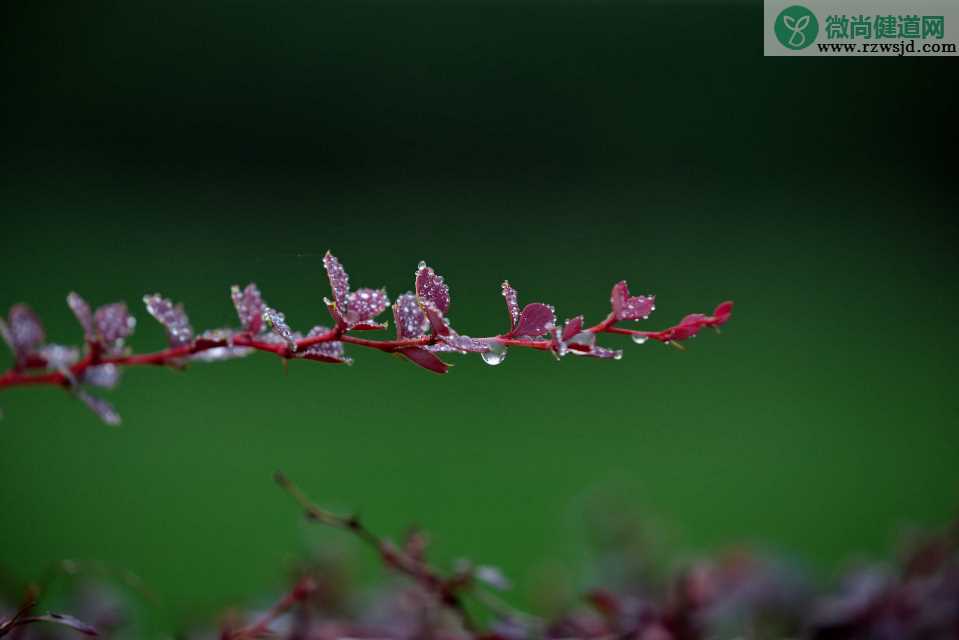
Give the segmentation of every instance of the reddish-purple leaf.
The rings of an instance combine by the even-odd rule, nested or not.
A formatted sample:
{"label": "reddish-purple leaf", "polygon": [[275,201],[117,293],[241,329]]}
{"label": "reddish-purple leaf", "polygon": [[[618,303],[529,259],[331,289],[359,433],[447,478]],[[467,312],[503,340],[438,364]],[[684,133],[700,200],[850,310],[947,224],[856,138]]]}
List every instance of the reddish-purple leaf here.
{"label": "reddish-purple leaf", "polygon": [[572,336],[570,339],[566,340],[567,344],[574,345],[586,346],[590,347],[594,345],[596,340],[596,335],[590,332],[582,331]]}
{"label": "reddish-purple leaf", "polygon": [[[620,359],[624,353],[620,350],[613,350],[596,345],[596,335],[587,331],[572,332],[577,324],[581,326],[581,316],[567,321],[562,333],[557,330],[553,330],[552,343],[552,350],[558,357],[569,353],[579,356],[585,356],[606,359]],[[568,331],[574,335],[564,338]]]}
{"label": "reddish-purple leaf", "polygon": [[508,281],[504,281],[501,286],[503,295],[510,317],[510,330],[514,331],[520,319],[520,309],[518,301],[518,295],[515,289],[514,290]]}
{"label": "reddish-purple leaf", "polygon": [[388,328],[388,322],[361,321],[355,324],[349,325],[349,329],[355,331],[373,331],[384,330]]}
{"label": "reddish-purple leaf", "polygon": [[175,305],[168,299],[163,298],[158,294],[144,296],[144,302],[149,313],[166,328],[169,344],[173,347],[178,347],[190,343],[193,337],[193,330],[181,305]]}
{"label": "reddish-purple leaf", "polygon": [[432,303],[439,312],[444,315],[448,313],[450,304],[449,288],[444,282],[443,277],[436,274],[433,269],[427,266],[425,262],[420,262],[415,275],[415,290],[421,304],[428,302]]}
{"label": "reddish-purple leaf", "polygon": [[564,326],[562,333],[562,338],[564,341],[568,341],[581,332],[584,322],[584,317],[580,315],[570,319],[566,320]]}
{"label": "reddish-purple leaf", "polygon": [[582,332],[584,317],[580,315],[571,319],[567,319],[561,332],[558,328],[554,328],[551,333],[551,346],[553,353],[559,357],[565,356],[568,352],[568,343],[578,336],[583,333],[585,338],[589,339],[592,334]]}
{"label": "reddish-purple leaf", "polygon": [[265,307],[263,318],[268,329],[285,342],[292,352],[297,350],[296,338],[293,332],[285,320],[285,315],[278,311],[269,307]]}
{"label": "reddish-purple leaf", "polygon": [[121,424],[121,418],[111,404],[107,401],[101,398],[91,395],[81,389],[75,392],[78,398],[92,410],[106,424],[112,426],[117,426]]}
{"label": "reddish-purple leaf", "polygon": [[49,613],[45,615],[25,617],[19,619],[16,624],[17,626],[39,622],[43,622],[57,624],[68,627],[82,634],[93,637],[97,637],[99,635],[97,630],[92,626],[70,615],[55,613]]}
{"label": "reddish-purple leaf", "polygon": [[196,337],[195,346],[204,350],[191,355],[191,360],[203,362],[215,362],[243,357],[253,353],[254,348],[233,346],[234,331],[230,329],[217,329],[207,331]]}
{"label": "reddish-purple leaf", "polygon": [[393,305],[393,312],[397,335],[397,339],[414,339],[424,336],[429,329],[430,324],[423,311],[418,304],[415,294],[408,292],[398,297]]}
{"label": "reddish-purple leaf", "polygon": [[466,353],[444,342],[440,341],[433,344],[427,345],[422,348],[434,353],[454,353],[461,354]]}
{"label": "reddish-purple leaf", "polygon": [[263,313],[266,307],[260,292],[255,283],[250,283],[242,291],[237,284],[231,288],[231,297],[243,328],[253,334],[259,334],[263,329]]}
{"label": "reddish-purple leaf", "polygon": [[22,362],[32,353],[44,343],[45,333],[41,323],[30,307],[24,304],[16,304],[10,310],[6,324],[0,318],[0,333],[8,344],[15,355],[18,362]]}
{"label": "reddish-purple leaf", "polygon": [[385,289],[379,289],[361,288],[348,295],[345,309],[346,319],[352,325],[372,320],[386,309],[390,305]]}
{"label": "reddish-purple leaf", "polygon": [[94,321],[99,339],[104,346],[111,350],[117,350],[123,346],[123,340],[132,334],[135,326],[135,318],[129,315],[126,304],[121,302],[105,305],[98,308],[94,315]]}
{"label": "reddish-purple leaf", "polygon": [[94,323],[93,314],[89,305],[79,294],[72,292],[67,295],[67,303],[84,330],[85,339],[90,342],[96,341],[97,337],[96,327]]}
{"label": "reddish-purple leaf", "polygon": [[482,340],[472,338],[468,336],[457,334],[451,331],[449,335],[439,337],[443,344],[447,345],[454,351],[463,353],[467,352],[476,353],[484,353],[490,351],[490,347],[489,342]]}
{"label": "reddish-purple leaf", "polygon": [[342,265],[328,250],[324,256],[323,261],[329,280],[334,301],[340,309],[341,313],[345,313],[346,308],[348,304],[347,298],[349,293],[349,278],[347,273]]}
{"label": "reddish-purple leaf", "polygon": [[374,318],[383,312],[390,304],[385,289],[360,288],[354,292],[350,292],[348,275],[341,263],[328,251],[323,259],[333,294],[333,300],[324,299],[337,326],[360,330],[376,330],[386,328],[385,325],[373,322]]}
{"label": "reddish-purple leaf", "polygon": [[550,332],[555,325],[555,311],[551,306],[541,303],[532,303],[525,306],[522,311],[518,322],[511,335],[517,338],[536,338]]}
{"label": "reddish-purple leaf", "polygon": [[700,314],[689,314],[682,319],[679,324],[671,329],[670,340],[685,340],[695,336],[708,322],[707,316]]}
{"label": "reddish-purple leaf", "polygon": [[[341,341],[332,341],[323,342],[312,345],[299,353],[297,357],[331,363],[342,364],[351,364],[353,360],[345,355],[343,344]],[[331,330],[327,327],[318,325],[312,328],[306,337],[310,338],[328,333]]]}
{"label": "reddish-purple leaf", "polygon": [[611,298],[612,310],[617,320],[635,320],[646,319],[655,309],[655,296],[630,296],[627,284],[624,280],[615,284],[612,290]]}
{"label": "reddish-purple leaf", "polygon": [[431,302],[420,299],[420,305],[433,331],[438,335],[443,336],[447,336],[451,334],[451,329],[448,321],[436,306]]}
{"label": "reddish-purple leaf", "polygon": [[693,337],[705,327],[718,327],[728,321],[731,316],[733,305],[732,301],[726,301],[717,306],[712,316],[696,313],[685,316],[678,324],[659,331],[645,334],[643,336],[665,343],[670,343],[678,347],[680,342]]}
{"label": "reddish-purple leaf", "polygon": [[731,316],[733,305],[733,301],[725,301],[716,307],[713,313],[712,326],[720,326],[726,323]]}
{"label": "reddish-purple leaf", "polygon": [[400,355],[419,366],[439,374],[446,374],[450,366],[426,349],[418,347],[412,347],[395,351]]}
{"label": "reddish-purple leaf", "polygon": [[335,302],[328,299],[329,298],[324,298],[324,302],[326,305],[330,314],[337,326],[346,328],[349,327],[349,323],[343,314],[341,314],[341,310]]}
{"label": "reddish-purple leaf", "polygon": [[623,350],[614,350],[599,346],[594,345],[587,351],[573,351],[574,354],[580,355],[604,359],[611,359],[618,360],[622,358],[623,354]]}

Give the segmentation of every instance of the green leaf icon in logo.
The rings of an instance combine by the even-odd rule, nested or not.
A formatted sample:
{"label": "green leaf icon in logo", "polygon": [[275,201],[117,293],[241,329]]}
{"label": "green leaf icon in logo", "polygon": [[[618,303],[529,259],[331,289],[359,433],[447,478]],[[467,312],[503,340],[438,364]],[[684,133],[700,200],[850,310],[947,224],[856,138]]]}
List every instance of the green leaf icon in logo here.
{"label": "green leaf icon in logo", "polygon": [[785,9],[777,16],[774,26],[774,31],[777,39],[784,47],[795,50],[802,49],[810,45],[815,41],[819,28],[818,21],[813,13],[808,9],[800,5],[794,5]]}

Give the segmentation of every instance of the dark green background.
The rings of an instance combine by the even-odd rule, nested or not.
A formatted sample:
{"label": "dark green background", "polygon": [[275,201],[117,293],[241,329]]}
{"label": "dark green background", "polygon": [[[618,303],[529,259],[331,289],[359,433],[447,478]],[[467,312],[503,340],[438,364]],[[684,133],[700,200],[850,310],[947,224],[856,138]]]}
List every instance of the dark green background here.
{"label": "dark green background", "polygon": [[441,563],[462,556],[499,565],[518,582],[518,602],[549,566],[567,566],[575,581],[585,553],[575,526],[578,497],[602,488],[667,525],[669,548],[702,553],[744,541],[796,554],[826,576],[854,553],[884,554],[904,525],[939,525],[953,514],[957,498],[956,285],[954,66],[949,59],[763,59],[760,6],[588,2],[343,3],[8,3],[3,8],[2,236],[0,302],[30,301],[57,342],[80,340],[63,298],[73,288],[98,304],[122,298],[138,310],[137,349],[160,349],[163,334],[140,307],[142,293],[158,291],[183,302],[200,329],[235,323],[227,287],[253,280],[298,329],[326,319],[321,254],[329,247],[344,261],[356,285],[387,286],[393,296],[409,288],[417,260],[428,259],[452,284],[454,325],[465,333],[487,336],[504,328],[499,282],[508,276],[525,301],[551,301],[562,316],[602,317],[615,279],[658,294],[656,328],[731,297],[738,305],[727,332],[699,337],[687,352],[627,342],[622,362],[599,362],[514,351],[500,368],[461,358],[449,376],[437,377],[380,354],[357,351],[351,369],[294,361],[287,370],[266,355],[187,371],[132,369],[112,398],[126,421],[120,431],[105,427],[67,395],[54,389],[17,389],[0,394],[0,568],[15,580],[32,579],[61,557],[98,559],[139,573],[164,601],[160,627],[211,613],[276,584],[307,538],[297,511],[273,486],[269,475],[281,467],[325,505],[361,511],[374,529],[397,536],[413,521],[429,528]]}

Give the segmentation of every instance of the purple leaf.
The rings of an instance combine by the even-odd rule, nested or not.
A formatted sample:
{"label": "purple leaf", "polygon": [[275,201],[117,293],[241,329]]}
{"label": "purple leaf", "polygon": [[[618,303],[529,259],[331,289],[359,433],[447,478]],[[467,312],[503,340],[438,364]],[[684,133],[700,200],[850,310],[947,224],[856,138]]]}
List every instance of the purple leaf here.
{"label": "purple leaf", "polygon": [[522,311],[518,322],[511,334],[514,337],[520,338],[524,337],[535,338],[549,333],[555,325],[555,311],[551,306],[540,303],[532,303],[527,305]]}
{"label": "purple leaf", "polygon": [[36,315],[28,305],[18,304],[11,307],[6,324],[0,318],[0,333],[8,344],[15,355],[18,362],[22,362],[45,341],[45,333],[43,327]]}
{"label": "purple leaf", "polygon": [[623,354],[623,350],[614,350],[599,346],[593,345],[589,351],[582,352],[578,351],[573,351],[574,354],[603,359],[611,359],[618,360],[622,358]]}
{"label": "purple leaf", "polygon": [[451,329],[448,321],[443,315],[441,311],[431,302],[420,299],[420,305],[432,329],[437,335],[446,336],[451,334]]}
{"label": "purple leaf", "polygon": [[329,280],[334,301],[337,305],[343,314],[348,306],[349,282],[349,278],[347,273],[337,258],[328,251],[324,256],[323,261]]}
{"label": "purple leaf", "polygon": [[451,331],[450,335],[440,337],[441,342],[447,345],[456,351],[463,352],[484,353],[490,351],[490,344],[486,341],[472,338],[468,336],[457,334]]}
{"label": "purple leaf", "polygon": [[713,316],[712,325],[716,327],[720,326],[726,323],[731,316],[733,305],[733,301],[726,301],[720,304],[714,309]]}
{"label": "purple leaf", "polygon": [[47,363],[48,368],[60,371],[66,369],[76,363],[80,357],[80,353],[77,348],[68,346],[54,344],[50,344],[40,348],[39,353]]}
{"label": "purple leaf", "polygon": [[112,389],[118,384],[121,372],[120,368],[113,364],[103,364],[101,365],[91,366],[85,369],[81,378],[82,383],[108,389]]}
{"label": "purple leaf", "polygon": [[263,314],[265,305],[260,292],[255,283],[250,283],[242,291],[237,284],[231,288],[231,297],[243,328],[254,335],[260,333],[263,329]]}
{"label": "purple leaf", "polygon": [[[351,325],[371,320],[383,312],[390,305],[385,289],[376,289],[362,288],[348,295],[345,308],[346,319]],[[344,313],[342,308],[340,314]]]}
{"label": "purple leaf", "polygon": [[520,309],[518,301],[518,295],[515,289],[512,288],[508,281],[504,281],[501,286],[503,295],[510,315],[510,323],[511,332],[515,330],[520,318]]}
{"label": "purple leaf", "polygon": [[684,317],[679,324],[672,328],[671,337],[674,340],[685,340],[695,336],[706,324],[709,320],[706,315],[698,314],[690,314]]}
{"label": "purple leaf", "polygon": [[582,333],[587,340],[592,334],[582,331],[584,320],[584,316],[580,315],[571,319],[567,319],[561,332],[557,327],[552,330],[551,346],[554,353],[559,357],[565,356],[568,352],[568,343],[578,336]]}
{"label": "purple leaf", "polygon": [[617,320],[635,320],[646,319],[655,309],[655,296],[630,296],[627,284],[624,280],[615,284],[612,290],[611,298],[612,310]]}
{"label": "purple leaf", "polygon": [[105,305],[98,308],[94,315],[94,321],[100,341],[111,351],[119,349],[123,346],[123,340],[132,334],[135,326],[135,318],[129,315],[126,304],[121,302]]}
{"label": "purple leaf", "polygon": [[424,348],[416,347],[409,347],[395,352],[417,365],[431,371],[441,374],[447,373],[449,366],[435,355]]}
{"label": "purple leaf", "polygon": [[443,277],[438,275],[424,262],[420,262],[415,275],[415,290],[421,304],[428,302],[432,303],[439,312],[444,315],[448,313],[450,304],[449,287],[443,282]]}
{"label": "purple leaf", "polygon": [[349,323],[345,317],[345,316],[340,313],[341,310],[334,301],[324,298],[324,301],[332,318],[337,325],[344,328],[349,327]]}
{"label": "purple leaf", "polygon": [[564,341],[568,341],[581,332],[584,322],[584,317],[580,315],[570,319],[566,320],[564,326],[562,333],[562,338]]}
{"label": "purple leaf", "polygon": [[88,303],[77,293],[72,292],[67,295],[67,303],[84,330],[85,338],[87,341],[92,342],[96,340],[96,330],[91,309]]}
{"label": "purple leaf", "polygon": [[621,359],[623,352],[619,350],[612,350],[596,345],[596,335],[587,331],[581,331],[573,333],[574,329],[582,326],[581,316],[567,321],[562,334],[557,330],[553,330],[552,349],[557,356],[563,356],[569,353],[579,356],[584,356],[605,359]]}
{"label": "purple leaf", "polygon": [[334,297],[332,301],[325,299],[330,313],[337,325],[359,330],[375,330],[387,328],[383,325],[371,321],[390,305],[385,289],[361,288],[351,293],[349,287],[349,278],[342,264],[328,250],[323,259]]}
{"label": "purple leaf", "polygon": [[[328,341],[312,345],[298,354],[299,357],[307,359],[339,364],[352,364],[352,359],[346,356],[344,350],[342,341]],[[305,337],[309,338],[325,334],[331,330],[324,326],[314,326]]]}
{"label": "purple leaf", "polygon": [[163,298],[158,294],[144,296],[144,302],[149,313],[165,327],[170,346],[177,347],[187,344],[192,341],[193,331],[188,319],[181,305],[175,305],[168,299]]}
{"label": "purple leaf", "polygon": [[287,344],[291,351],[297,351],[296,339],[292,331],[286,322],[284,314],[266,306],[263,315],[263,319],[268,329],[280,338]]}
{"label": "purple leaf", "polygon": [[393,305],[393,312],[397,335],[397,339],[415,339],[425,335],[430,326],[425,314],[418,304],[415,294],[408,292],[398,297]]}
{"label": "purple leaf", "polygon": [[358,323],[349,325],[349,329],[357,331],[369,331],[384,330],[388,328],[388,322],[382,322],[362,321]]}
{"label": "purple leaf", "polygon": [[121,422],[121,418],[111,404],[107,401],[99,397],[93,396],[82,390],[76,390],[77,397],[89,407],[106,424],[112,426],[118,426]]}
{"label": "purple leaf", "polygon": [[5,637],[15,627],[19,624],[26,624],[25,620],[30,611],[34,608],[35,604],[34,600],[29,600],[13,613],[12,617],[4,618],[0,616],[0,637]]}
{"label": "purple leaf", "polygon": [[38,622],[44,622],[62,625],[70,628],[84,635],[95,637],[99,635],[97,630],[92,626],[70,615],[55,613],[49,613],[44,615],[21,618],[17,621],[17,626],[27,624]]}
{"label": "purple leaf", "polygon": [[434,344],[426,345],[423,348],[433,353],[452,353],[463,354],[464,352],[456,348],[445,342],[440,341]]}
{"label": "purple leaf", "polygon": [[254,349],[247,347],[233,346],[234,331],[229,329],[217,329],[205,332],[197,337],[195,343],[196,347],[206,349],[192,355],[190,359],[202,362],[217,362],[246,356],[253,353]]}

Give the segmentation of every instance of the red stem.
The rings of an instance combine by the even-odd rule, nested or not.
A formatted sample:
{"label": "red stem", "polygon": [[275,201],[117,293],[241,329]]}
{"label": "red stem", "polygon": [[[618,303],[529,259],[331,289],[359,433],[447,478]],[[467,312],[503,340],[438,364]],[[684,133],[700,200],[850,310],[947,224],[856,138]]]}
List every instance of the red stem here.
{"label": "red stem", "polygon": [[[335,327],[324,333],[296,341],[295,351],[287,344],[260,341],[250,334],[239,334],[228,340],[196,342],[151,353],[103,357],[100,346],[95,343],[88,343],[88,352],[84,358],[70,367],[68,376],[65,372],[50,372],[38,374],[24,373],[23,368],[41,368],[47,365],[41,357],[34,357],[21,367],[14,367],[0,375],[0,390],[10,387],[47,384],[68,387],[91,366],[110,364],[118,366],[177,366],[183,358],[212,349],[232,346],[249,348],[273,354],[283,358],[290,358],[314,345],[334,341],[338,341],[390,353],[414,347],[428,346],[437,342],[439,338],[434,335],[411,339],[378,340],[357,337],[349,334],[346,327]],[[601,322],[584,330],[593,334],[608,333],[626,335],[640,335],[654,340],[669,341],[667,331],[654,332],[625,329],[614,326],[618,320],[611,314]],[[552,349],[552,340],[527,340],[511,338],[502,334],[487,338],[503,345],[545,351]],[[581,348],[572,343],[569,348],[576,350]]]}
{"label": "red stem", "polygon": [[298,603],[307,599],[316,589],[314,581],[308,577],[302,577],[295,586],[276,603],[256,622],[246,627],[234,631],[224,630],[221,634],[222,640],[242,640],[253,639],[271,635],[269,628],[270,624]]}

